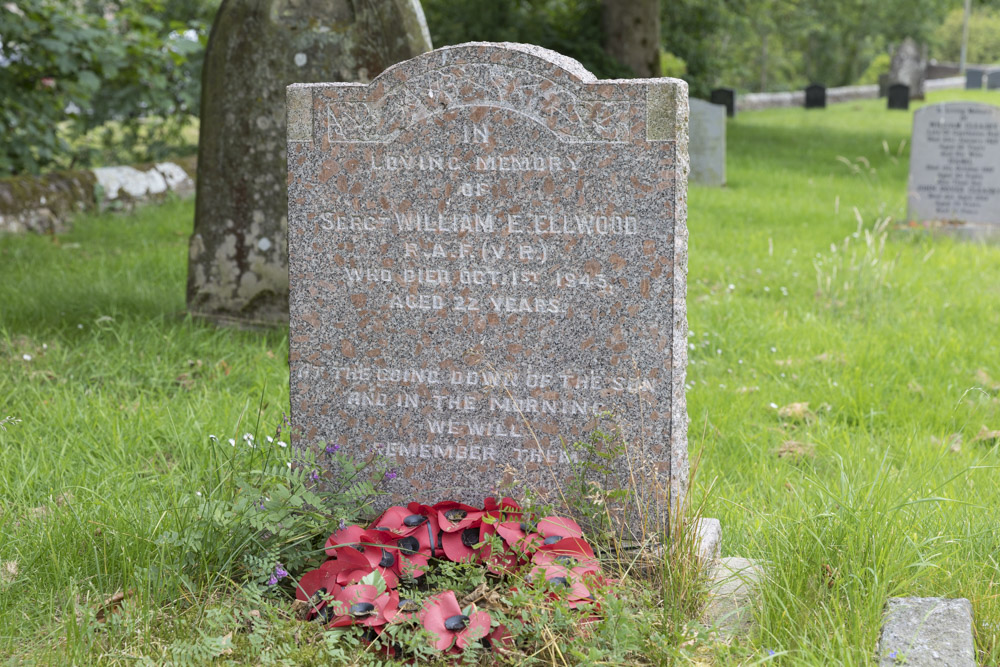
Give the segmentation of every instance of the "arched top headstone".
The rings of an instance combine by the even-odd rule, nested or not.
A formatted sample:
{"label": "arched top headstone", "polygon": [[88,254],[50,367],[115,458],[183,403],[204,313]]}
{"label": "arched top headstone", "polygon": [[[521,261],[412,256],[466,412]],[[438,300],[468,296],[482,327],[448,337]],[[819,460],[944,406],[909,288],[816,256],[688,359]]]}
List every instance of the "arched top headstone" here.
{"label": "arched top headstone", "polygon": [[674,79],[598,81],[573,60],[547,50],[525,45],[472,43],[440,49],[395,66],[368,84],[298,84],[288,88],[291,405],[297,447],[329,442],[358,459],[381,453],[394,471],[383,502],[454,500],[479,503],[487,495],[533,491],[546,502],[560,503],[559,486],[570,478],[592,474],[587,447],[573,445],[602,431],[619,433],[643,479],[633,482],[625,455],[604,460],[612,484],[635,491],[627,509],[661,525],[651,514],[681,498],[687,477],[684,371],[686,364],[686,200],[688,104],[686,82]]}
{"label": "arched top headstone", "polygon": [[286,137],[285,87],[290,83],[338,80],[368,82],[389,66],[430,49],[430,39],[419,0],[378,0],[361,3],[350,0],[224,0],[217,14],[208,45],[203,73],[195,227],[190,243],[187,299],[190,312],[216,321],[241,325],[274,324],[287,321],[288,298],[285,141]]}

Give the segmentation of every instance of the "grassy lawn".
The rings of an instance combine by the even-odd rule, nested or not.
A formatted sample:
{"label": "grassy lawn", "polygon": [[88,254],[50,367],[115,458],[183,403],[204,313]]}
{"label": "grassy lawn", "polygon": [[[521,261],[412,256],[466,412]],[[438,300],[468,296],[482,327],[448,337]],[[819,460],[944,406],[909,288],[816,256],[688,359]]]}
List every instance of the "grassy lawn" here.
{"label": "grassy lawn", "polygon": [[[882,100],[836,105],[821,111],[790,109],[741,114],[729,123],[728,188],[690,190],[690,363],[688,371],[692,459],[702,454],[692,492],[724,526],[723,554],[763,559],[770,564],[758,631],[729,647],[712,647],[699,635],[688,652],[644,653],[657,663],[689,654],[713,664],[871,664],[886,597],[904,595],[967,597],[973,602],[981,664],[1000,663],[1000,446],[980,433],[1000,428],[1000,250],[893,230],[904,219],[910,113],[886,111]],[[173,566],[184,550],[163,545],[164,534],[191,526],[190,500],[218,485],[218,447],[207,438],[274,433],[288,407],[287,334],[217,330],[183,316],[188,234],[193,223],[192,201],[81,220],[63,237],[0,237],[0,414],[17,418],[0,429],[0,654],[14,664],[104,664],[227,661],[246,663],[332,664],[299,647],[299,626],[260,606],[270,631],[263,654],[256,631],[226,637],[236,587],[185,578]],[[127,590],[126,611],[101,624],[94,618],[105,597]],[[963,98],[1000,103],[998,93],[931,93],[929,102]],[[664,640],[652,625],[638,643]],[[884,248],[878,226],[890,217]]]}

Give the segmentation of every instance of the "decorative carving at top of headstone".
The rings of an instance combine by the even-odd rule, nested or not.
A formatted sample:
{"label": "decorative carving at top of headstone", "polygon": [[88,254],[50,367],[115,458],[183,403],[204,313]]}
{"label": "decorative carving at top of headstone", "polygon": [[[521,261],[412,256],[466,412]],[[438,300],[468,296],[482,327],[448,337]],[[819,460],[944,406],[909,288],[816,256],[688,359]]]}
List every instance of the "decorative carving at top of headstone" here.
{"label": "decorative carving at top of headstone", "polygon": [[487,494],[536,492],[541,499],[561,504],[559,490],[577,475],[591,476],[583,464],[594,451],[572,445],[604,431],[628,451],[611,459],[605,484],[637,491],[629,512],[650,513],[681,497],[687,476],[684,380],[686,361],[686,199],[688,103],[686,83],[673,79],[598,81],[577,62],[547,50],[526,45],[473,43],[441,49],[392,67],[368,85],[330,84],[289,86],[289,238],[291,290],[291,400],[297,447],[330,441],[359,459],[381,453],[394,471],[384,502],[455,500],[478,502]]}
{"label": "decorative carving at top of headstone", "polygon": [[689,150],[691,167],[690,174],[690,182],[704,185],[719,186],[725,185],[726,145],[726,109],[723,105],[715,104],[700,99],[690,98]]}
{"label": "decorative carving at top of headstone", "polygon": [[913,39],[907,36],[897,48],[893,54],[890,65],[889,84],[900,83],[909,86],[910,99],[924,99],[925,95],[924,90],[928,58],[928,46],[919,44]]}
{"label": "decorative carving at top of headstone", "polygon": [[929,105],[918,109],[914,114],[908,193],[908,219],[918,222],[965,223],[987,225],[994,230],[1000,229],[1000,107],[965,101]]}
{"label": "decorative carving at top of headstone", "polygon": [[331,80],[367,81],[392,64],[430,49],[430,39],[418,0],[380,0],[360,4],[349,0],[225,0],[218,12],[209,41],[204,68],[195,226],[190,243],[187,301],[191,313],[218,321],[248,325],[278,323],[288,320],[288,295],[285,138],[285,88],[289,83]]}

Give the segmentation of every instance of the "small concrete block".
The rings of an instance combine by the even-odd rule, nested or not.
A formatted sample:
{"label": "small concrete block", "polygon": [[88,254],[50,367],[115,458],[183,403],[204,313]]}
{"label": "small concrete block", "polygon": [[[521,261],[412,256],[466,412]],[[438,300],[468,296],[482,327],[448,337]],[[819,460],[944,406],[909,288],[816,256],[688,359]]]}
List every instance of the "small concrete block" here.
{"label": "small concrete block", "polygon": [[695,527],[698,543],[698,557],[701,562],[707,565],[720,557],[721,537],[721,524],[718,519],[710,518],[701,518]]}
{"label": "small concrete block", "polygon": [[902,665],[908,667],[976,667],[973,633],[973,619],[971,603],[967,599],[925,598],[890,598],[887,605],[884,624],[879,644],[879,667]]}
{"label": "small concrete block", "polygon": [[764,570],[760,562],[749,559],[735,557],[719,558],[712,571],[708,603],[703,613],[703,622],[716,627],[721,637],[730,638],[738,634],[747,634],[754,623],[753,607],[757,604],[757,588],[764,576]]}

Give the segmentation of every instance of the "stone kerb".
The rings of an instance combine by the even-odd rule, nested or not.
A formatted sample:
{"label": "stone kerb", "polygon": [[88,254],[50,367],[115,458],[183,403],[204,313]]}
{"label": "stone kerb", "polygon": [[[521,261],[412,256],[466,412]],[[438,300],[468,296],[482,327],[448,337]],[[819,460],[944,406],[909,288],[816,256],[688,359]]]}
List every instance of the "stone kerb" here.
{"label": "stone kerb", "polygon": [[1000,107],[979,103],[962,101],[928,105],[914,112],[908,191],[908,220],[967,237],[994,236],[1000,227]]}
{"label": "stone kerb", "polygon": [[479,503],[489,493],[535,494],[560,505],[559,488],[580,470],[588,453],[570,445],[602,430],[619,432],[630,449],[612,465],[617,484],[635,489],[640,513],[682,496],[687,474],[684,375],[686,363],[686,199],[688,103],[686,83],[675,79],[598,81],[573,59],[528,45],[473,43],[440,49],[392,67],[369,84],[292,85],[288,90],[291,404],[297,447],[334,443],[357,458],[381,453],[394,471],[384,503],[448,498]]}
{"label": "stone kerb", "polygon": [[194,157],[152,164],[130,166],[100,167],[90,170],[59,171],[41,175],[29,175],[0,179],[0,233],[58,233],[64,231],[73,215],[84,212],[116,207],[130,208],[138,204],[158,201],[169,193],[184,197],[194,194],[195,161]]}

